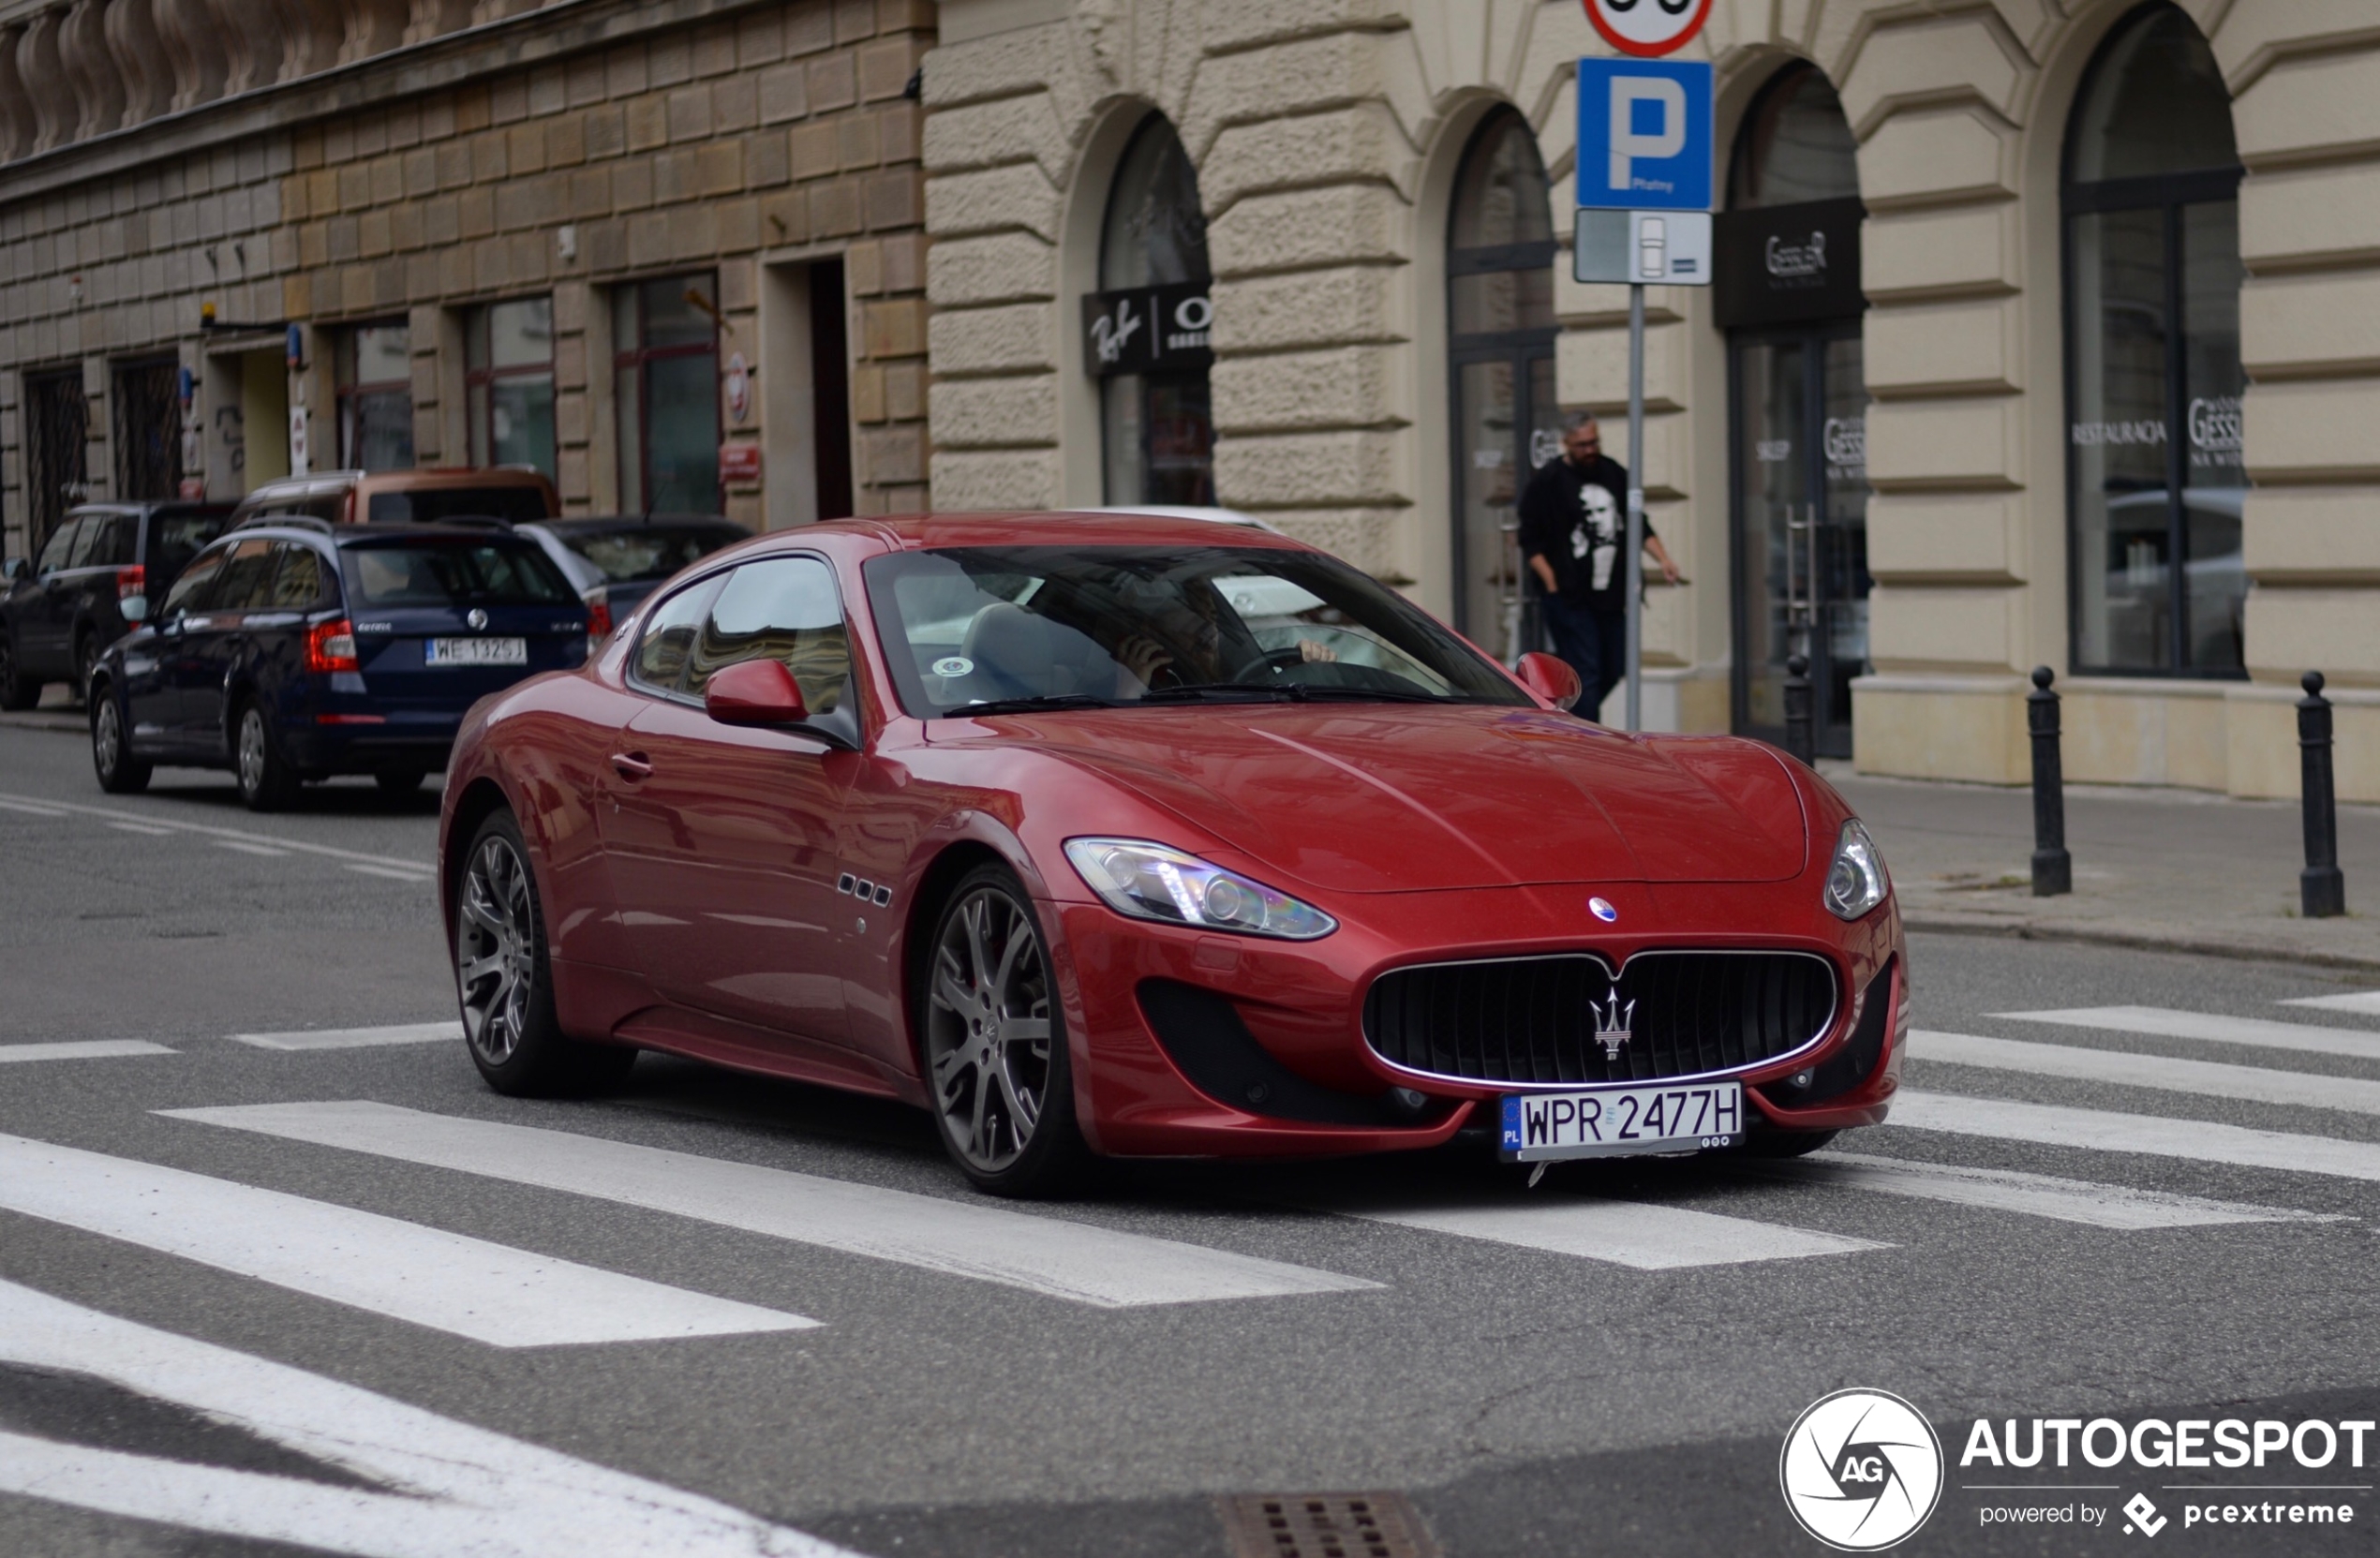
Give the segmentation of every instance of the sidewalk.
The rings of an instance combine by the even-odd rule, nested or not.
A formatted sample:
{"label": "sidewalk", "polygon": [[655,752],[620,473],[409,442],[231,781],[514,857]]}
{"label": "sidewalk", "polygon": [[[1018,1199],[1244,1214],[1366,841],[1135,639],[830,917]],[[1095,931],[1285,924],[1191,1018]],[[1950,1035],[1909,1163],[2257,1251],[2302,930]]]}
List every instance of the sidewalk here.
{"label": "sidewalk", "polygon": [[1864,777],[1830,762],[1822,769],[1867,823],[1883,853],[1911,929],[1994,933],[2286,960],[2380,972],[2380,808],[2342,807],[2338,815],[2349,915],[2312,922],[2298,917],[2303,846],[2301,815],[2297,803],[2244,801],[2194,792],[2073,785],[2066,792],[2067,843],[2074,864],[2074,893],[2047,899],[2030,896],[2032,816],[2030,790]]}

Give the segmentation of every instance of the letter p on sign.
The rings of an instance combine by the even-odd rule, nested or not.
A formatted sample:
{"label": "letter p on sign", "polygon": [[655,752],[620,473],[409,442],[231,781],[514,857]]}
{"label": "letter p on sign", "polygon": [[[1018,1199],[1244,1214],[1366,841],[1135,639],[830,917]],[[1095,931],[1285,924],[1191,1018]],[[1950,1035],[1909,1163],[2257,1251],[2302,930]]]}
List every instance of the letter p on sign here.
{"label": "letter p on sign", "polygon": [[1681,83],[1662,77],[1634,75],[1614,77],[1610,92],[1609,187],[1615,195],[1632,189],[1633,165],[1637,159],[1663,161],[1676,157],[1687,139],[1687,97]]}

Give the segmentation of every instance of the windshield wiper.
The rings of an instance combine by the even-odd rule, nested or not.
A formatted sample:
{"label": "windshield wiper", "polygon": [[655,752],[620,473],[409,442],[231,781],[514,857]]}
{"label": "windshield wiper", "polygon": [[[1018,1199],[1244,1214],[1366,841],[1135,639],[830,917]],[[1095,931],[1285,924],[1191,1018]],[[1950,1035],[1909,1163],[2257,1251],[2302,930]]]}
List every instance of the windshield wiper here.
{"label": "windshield wiper", "polygon": [[945,711],[942,718],[955,718],[1012,713],[1084,708],[1110,708],[1118,705],[1112,701],[1085,694],[1056,694],[1020,697],[973,703]]}
{"label": "windshield wiper", "polygon": [[1180,685],[1145,691],[1136,702],[1143,704],[1197,702],[1215,699],[1278,702],[1294,699],[1298,691],[1293,686],[1224,682],[1209,682]]}
{"label": "windshield wiper", "polygon": [[1287,690],[1301,701],[1396,702],[1403,703],[1451,704],[1472,701],[1446,695],[1434,694],[1419,690],[1411,690],[1308,684],[1288,684]]}

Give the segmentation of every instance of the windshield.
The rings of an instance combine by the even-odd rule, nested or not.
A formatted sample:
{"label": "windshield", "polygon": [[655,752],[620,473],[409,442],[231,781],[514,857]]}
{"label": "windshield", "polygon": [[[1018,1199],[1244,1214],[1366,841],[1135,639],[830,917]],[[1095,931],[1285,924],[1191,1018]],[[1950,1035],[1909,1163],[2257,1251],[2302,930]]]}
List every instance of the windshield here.
{"label": "windshield", "polygon": [[751,532],[740,526],[721,521],[692,524],[655,524],[604,530],[556,530],[556,534],[572,552],[595,566],[607,580],[617,583],[665,580],[692,563],[728,545],[750,538]]}
{"label": "windshield", "polygon": [[988,708],[1304,701],[1481,703],[1528,706],[1529,696],[1451,632],[1375,580],[1328,556],[1294,550],[1219,545],[970,548],[895,554],[871,559],[863,570],[878,629],[905,709],[921,717],[960,715]]}
{"label": "windshield", "polygon": [[578,597],[542,551],[523,544],[424,542],[404,544],[345,547],[346,572],[363,603],[376,607],[579,604]]}
{"label": "windshield", "polygon": [[474,487],[441,487],[375,493],[370,496],[366,519],[372,523],[427,523],[457,517],[490,517],[512,523],[538,522],[549,518],[543,488],[527,483]]}

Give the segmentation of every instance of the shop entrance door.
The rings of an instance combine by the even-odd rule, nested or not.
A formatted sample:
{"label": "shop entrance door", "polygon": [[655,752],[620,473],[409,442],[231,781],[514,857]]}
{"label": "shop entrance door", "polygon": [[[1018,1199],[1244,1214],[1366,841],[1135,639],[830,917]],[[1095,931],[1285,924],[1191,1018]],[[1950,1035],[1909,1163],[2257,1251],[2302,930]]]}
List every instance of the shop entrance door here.
{"label": "shop entrance door", "polygon": [[1869,575],[1867,564],[1866,390],[1859,320],[1833,325],[1735,334],[1731,344],[1733,410],[1733,723],[1737,732],[1783,744],[1786,659],[1795,652],[1808,656],[1813,690],[1813,733],[1819,756],[1849,758],[1852,749],[1851,680],[1867,671]]}

